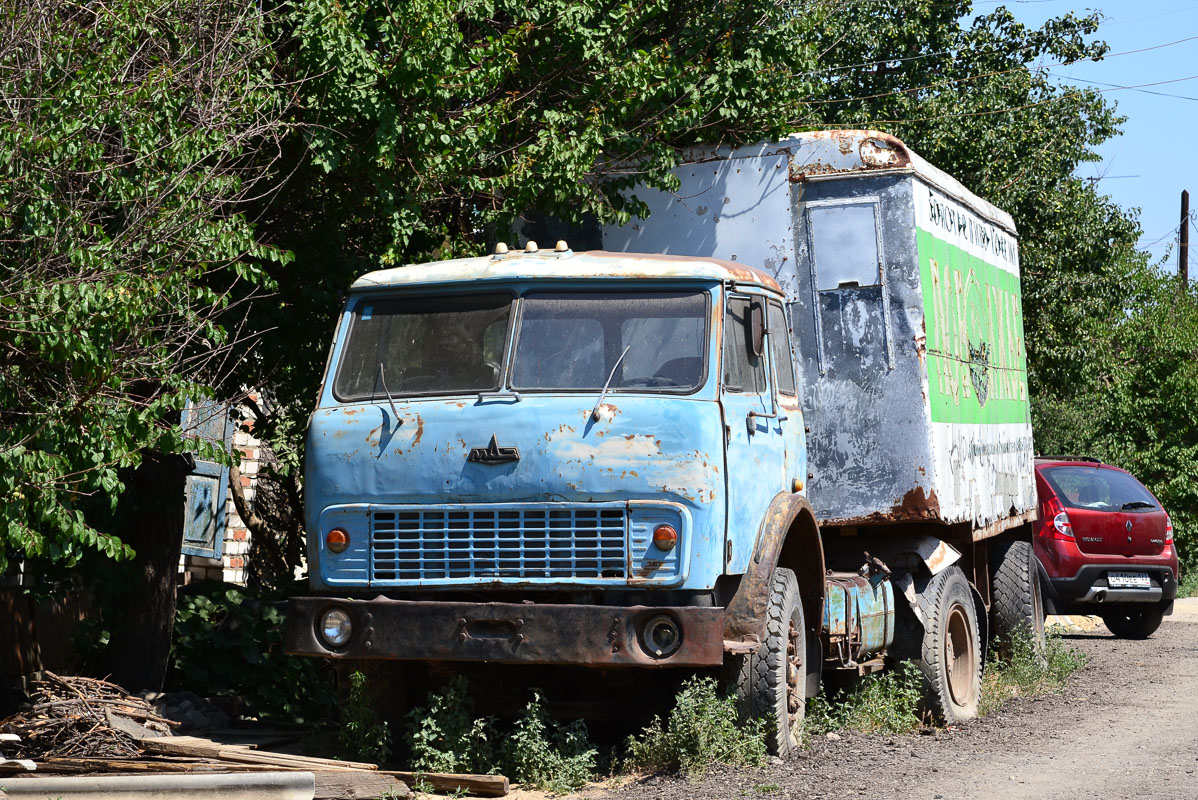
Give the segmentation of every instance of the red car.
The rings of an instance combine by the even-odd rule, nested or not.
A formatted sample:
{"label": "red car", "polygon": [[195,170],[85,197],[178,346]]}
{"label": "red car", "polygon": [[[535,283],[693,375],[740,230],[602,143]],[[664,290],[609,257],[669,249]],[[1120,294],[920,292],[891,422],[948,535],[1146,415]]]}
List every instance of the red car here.
{"label": "red car", "polygon": [[1170,518],[1156,498],[1137,479],[1124,470],[1087,458],[1040,458],[1035,465],[1040,512],[1033,547],[1040,564],[1046,614],[1098,614],[1117,638],[1146,639],[1158,628],[1164,615],[1172,613],[1178,582],[1178,561]]}

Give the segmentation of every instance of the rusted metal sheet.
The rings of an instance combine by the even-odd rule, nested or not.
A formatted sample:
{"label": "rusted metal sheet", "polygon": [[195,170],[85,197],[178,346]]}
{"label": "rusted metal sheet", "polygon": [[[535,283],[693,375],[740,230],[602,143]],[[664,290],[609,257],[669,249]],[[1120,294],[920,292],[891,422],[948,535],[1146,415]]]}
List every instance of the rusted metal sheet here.
{"label": "rusted metal sheet", "polygon": [[[746,647],[754,649],[763,640],[770,589],[774,570],[787,539],[787,535],[796,524],[803,524],[803,514],[814,527],[815,514],[805,496],[798,494],[782,494],[777,496],[768,508],[755,542],[749,563],[736,592],[724,611],[724,633],[725,647],[731,652],[740,652]],[[809,563],[823,565],[823,553],[819,546],[819,539],[817,535],[810,540],[812,545],[809,552],[800,553],[799,557]],[[814,626],[822,596],[804,598],[804,606],[810,628]],[[800,576],[801,582],[808,576]],[[809,580],[804,585],[810,588]]]}
{"label": "rusted metal sheet", "polygon": [[826,638],[825,657],[841,667],[855,667],[870,655],[883,651],[894,642],[894,598],[892,584],[882,575],[874,575],[873,579],[854,573],[830,573],[826,580],[823,631]]}
{"label": "rusted metal sheet", "polygon": [[652,222],[603,230],[604,246],[730,258],[763,264],[785,290],[797,352],[811,476],[805,487],[822,524],[887,527],[899,523],[968,524],[981,539],[1035,508],[1031,436],[1019,288],[1018,246],[1012,219],[888,135],[872,131],[798,133],[780,141],[747,147],[697,150],[674,172],[682,183],[676,194],[636,191],[653,211]]}
{"label": "rusted metal sheet", "polygon": [[[284,644],[288,653],[342,659],[374,659],[582,665],[586,666],[699,667],[723,663],[723,611],[718,608],[485,603],[391,600],[384,598],[370,600],[306,597],[289,600]],[[671,618],[682,632],[677,651],[659,657],[651,653],[642,633],[645,624],[664,614]],[[320,616],[333,607],[344,610],[352,619],[354,632],[345,647],[333,648],[324,643],[317,632]]]}
{"label": "rusted metal sheet", "polygon": [[[788,172],[791,182],[801,182],[819,176],[829,176],[852,172],[908,169],[911,165],[911,153],[903,143],[892,135],[873,131],[826,131],[803,134],[803,141],[810,156],[792,158]],[[821,147],[820,143],[828,143],[831,147]]]}

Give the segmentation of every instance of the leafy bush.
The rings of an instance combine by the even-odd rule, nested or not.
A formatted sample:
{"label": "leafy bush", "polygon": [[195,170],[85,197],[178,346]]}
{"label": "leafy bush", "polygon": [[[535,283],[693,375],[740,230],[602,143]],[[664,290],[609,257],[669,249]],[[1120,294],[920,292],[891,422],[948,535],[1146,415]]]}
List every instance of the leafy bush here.
{"label": "leafy bush", "polygon": [[805,730],[814,735],[841,730],[864,732],[907,733],[921,726],[920,710],[921,686],[919,669],[912,661],[902,661],[896,670],[877,675],[867,676],[850,689],[837,691],[831,698],[822,693],[808,701],[805,719]]}
{"label": "leafy bush", "polygon": [[566,793],[577,789],[586,784],[595,772],[597,751],[591,747],[585,722],[581,719],[562,726],[546,716],[540,691],[534,690],[533,697],[516,723],[505,748],[505,762],[508,773],[519,783],[555,793]]}
{"label": "leafy bush", "polygon": [[1024,696],[1033,696],[1056,690],[1061,687],[1069,676],[1088,663],[1090,657],[1063,642],[1059,628],[1050,628],[1045,635],[1043,648],[1039,652],[1030,633],[1017,631],[1012,638],[1009,657],[1004,660],[995,658],[991,660],[983,677],[982,693],[979,710],[983,714],[996,711],[1012,698]]}
{"label": "leafy bush", "polygon": [[1183,569],[1181,572],[1181,577],[1178,589],[1177,598],[1185,598],[1198,595],[1198,569],[1191,569],[1187,571]]}
{"label": "leafy bush", "polygon": [[498,735],[498,722],[493,718],[475,718],[466,679],[456,675],[442,693],[430,693],[427,706],[414,709],[408,716],[408,740],[415,772],[463,772],[486,773],[503,771],[516,782],[555,793],[565,793],[578,788],[591,779],[596,767],[597,751],[590,746],[586,725],[581,719],[562,726],[547,717],[541,693],[537,690],[506,737],[506,743],[501,749],[494,744]]}
{"label": "leafy bush", "polygon": [[350,689],[346,704],[342,710],[342,725],[338,734],[338,740],[346,754],[351,757],[378,763],[385,763],[390,753],[390,733],[387,722],[379,719],[367,687],[366,677],[360,672],[354,672],[350,677]]}
{"label": "leafy bush", "polygon": [[419,772],[489,773],[495,770],[494,720],[490,718],[475,719],[466,679],[457,675],[451,680],[443,694],[429,693],[427,707],[414,708],[408,715],[407,738],[412,758],[412,770]]}
{"label": "leafy bush", "polygon": [[214,582],[204,582],[179,595],[175,622],[170,682],[174,688],[185,688],[204,697],[237,697],[243,701],[243,713],[264,719],[297,722],[311,721],[331,715],[335,707],[335,689],[330,667],[325,661],[287,656],[283,649],[283,611],[273,602],[283,598],[277,593],[256,593],[248,589]]}
{"label": "leafy bush", "polygon": [[738,723],[738,715],[734,699],[718,696],[715,680],[708,678],[695,678],[686,682],[678,695],[666,726],[656,717],[639,737],[628,737],[626,766],[646,770],[679,770],[691,778],[699,778],[711,766],[718,763],[736,766],[762,766],[766,759],[765,726],[761,720],[753,720],[743,726]]}

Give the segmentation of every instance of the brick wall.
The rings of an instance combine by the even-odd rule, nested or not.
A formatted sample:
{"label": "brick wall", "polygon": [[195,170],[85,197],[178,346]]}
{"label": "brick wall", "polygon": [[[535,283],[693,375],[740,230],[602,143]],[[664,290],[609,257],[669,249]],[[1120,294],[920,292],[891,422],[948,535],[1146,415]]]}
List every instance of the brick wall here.
{"label": "brick wall", "polygon": [[[231,493],[227,493],[222,556],[219,560],[187,555],[183,556],[181,565],[185,581],[213,580],[242,585],[246,583],[246,562],[248,558],[251,534],[238,514]],[[233,433],[233,446],[242,453],[240,465],[242,487],[248,502],[252,505],[255,493],[261,450],[260,441],[252,435],[252,419],[244,423],[250,430],[240,428]]]}

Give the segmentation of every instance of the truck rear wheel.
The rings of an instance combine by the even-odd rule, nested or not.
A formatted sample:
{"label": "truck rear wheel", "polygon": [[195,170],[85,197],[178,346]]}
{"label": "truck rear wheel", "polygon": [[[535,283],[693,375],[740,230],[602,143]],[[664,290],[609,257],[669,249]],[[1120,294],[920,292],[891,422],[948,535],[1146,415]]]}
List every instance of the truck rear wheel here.
{"label": "truck rear wheel", "polygon": [[933,576],[915,597],[923,620],[923,637],[916,663],[922,674],[925,706],[943,724],[961,723],[976,717],[981,688],[982,659],[979,629],[972,592],[965,576],[959,567],[954,565]]}
{"label": "truck rear wheel", "polygon": [[1043,654],[1044,634],[1044,609],[1038,570],[1031,542],[1014,540],[996,544],[991,552],[992,580],[992,596],[991,619],[996,647],[1002,655],[1008,658],[1013,655],[1013,643],[1019,635],[1030,635],[1033,652]]}
{"label": "truck rear wheel", "polygon": [[730,689],[737,699],[742,718],[765,718],[774,728],[767,733],[766,743],[770,753],[786,758],[794,754],[800,746],[804,716],[809,668],[804,617],[796,578],[793,570],[775,567],[767,610],[766,637],[756,652],[748,656],[728,656],[726,662]]}

